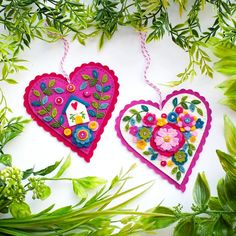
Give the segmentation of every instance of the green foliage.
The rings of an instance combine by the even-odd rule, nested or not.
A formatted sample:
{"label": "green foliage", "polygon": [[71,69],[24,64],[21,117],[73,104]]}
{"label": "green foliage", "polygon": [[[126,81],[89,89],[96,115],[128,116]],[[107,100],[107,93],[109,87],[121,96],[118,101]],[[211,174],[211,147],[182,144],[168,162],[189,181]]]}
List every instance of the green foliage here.
{"label": "green foliage", "polygon": [[[184,50],[189,54],[189,63],[184,72],[178,75],[180,80],[171,82],[170,85],[174,86],[196,75],[196,67],[199,67],[202,74],[212,78],[212,70],[209,64],[211,60],[205,49],[207,41],[215,36],[219,37],[222,43],[226,44],[230,43],[234,44],[236,39],[234,14],[235,12],[235,4],[229,0],[220,0],[216,1],[210,0],[195,0],[189,5],[187,1],[151,0],[103,0],[94,0],[88,5],[78,1],[59,0],[61,1],[50,0],[42,1],[38,0],[30,1],[12,1],[2,0],[0,7],[0,26],[4,29],[0,37],[0,63],[2,63],[1,76],[1,80],[5,81],[12,84],[16,83],[9,75],[20,70],[27,69],[20,63],[24,61],[19,58],[19,53],[26,48],[30,47],[31,42],[36,38],[49,42],[54,42],[70,34],[74,40],[78,40],[81,44],[85,44],[85,40],[100,35],[99,46],[101,48],[106,40],[111,39],[121,26],[130,26],[140,31],[148,31],[147,43],[153,40],[160,40],[166,34],[170,35],[172,41]],[[205,13],[204,10],[205,5],[211,7],[214,15],[214,22],[206,31],[202,31],[200,15]],[[178,24],[170,21],[169,12],[169,7],[173,5],[179,7],[179,12],[182,22]],[[85,80],[88,79],[85,75]]]}

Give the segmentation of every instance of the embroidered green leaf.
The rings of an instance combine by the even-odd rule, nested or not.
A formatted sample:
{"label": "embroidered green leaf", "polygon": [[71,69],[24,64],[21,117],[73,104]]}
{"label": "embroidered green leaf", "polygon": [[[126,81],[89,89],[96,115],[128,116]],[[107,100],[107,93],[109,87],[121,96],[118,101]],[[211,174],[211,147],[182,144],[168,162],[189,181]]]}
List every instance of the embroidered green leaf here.
{"label": "embroidered green leaf", "polygon": [[184,109],[188,109],[188,105],[184,102],[179,103],[181,104],[181,105]]}
{"label": "embroidered green leaf", "polygon": [[141,122],[142,118],[140,114],[138,113],[136,116],[136,120],[138,123]]}
{"label": "embroidered green leaf", "polygon": [[196,148],[193,144],[189,144],[189,148],[193,149],[191,150],[196,150]]}
{"label": "embroidered green leaf", "polygon": [[108,81],[108,76],[105,74],[104,74],[101,81],[103,85],[104,84]]}
{"label": "embroidered green leaf", "polygon": [[202,109],[198,108],[197,109],[197,113],[202,116],[203,116],[203,112]]}
{"label": "embroidered green leaf", "polygon": [[204,171],[203,173],[199,173],[196,180],[193,191],[193,198],[195,203],[200,209],[204,209],[208,202],[210,198],[210,191],[208,183],[205,176]]}
{"label": "embroidered green leaf", "polygon": [[96,101],[92,102],[92,106],[97,109],[98,109],[99,105],[98,102],[94,102]]}
{"label": "embroidered green leaf", "polygon": [[42,116],[46,114],[47,112],[47,110],[43,109],[39,111],[38,110],[38,114]]}
{"label": "embroidered green leaf", "polygon": [[102,97],[101,100],[105,101],[110,99],[110,95],[106,95]]}
{"label": "embroidered green leaf", "polygon": [[93,95],[95,99],[100,100],[101,98],[101,96],[96,92],[94,93],[93,94]]}
{"label": "embroidered green leaf", "polygon": [[57,114],[57,109],[55,108],[53,108],[52,113],[52,118],[55,118]]}
{"label": "embroidered green leaf", "polygon": [[93,110],[88,110],[88,114],[93,117],[96,117],[96,112]]}
{"label": "embroidered green leaf", "polygon": [[92,73],[94,78],[97,79],[98,77],[98,71],[97,70],[93,70]]}
{"label": "embroidered green leaf", "polygon": [[185,102],[188,98],[188,96],[184,96],[181,98],[181,102]]}
{"label": "embroidered green leaf", "polygon": [[46,107],[46,109],[49,113],[51,111],[52,107],[52,103],[49,103]]}
{"label": "embroidered green leaf", "polygon": [[179,170],[176,174],[176,179],[179,180],[180,180],[181,176],[182,175],[180,171]]}
{"label": "embroidered green leaf", "polygon": [[52,91],[50,89],[46,88],[47,89],[43,90],[43,94],[48,95],[48,96],[52,95]]}
{"label": "embroidered green leaf", "polygon": [[146,155],[150,155],[152,154],[148,151],[144,151],[143,154]]}
{"label": "embroidered green leaf", "polygon": [[38,97],[40,97],[40,92],[37,90],[33,90],[33,94]]}
{"label": "embroidered green leaf", "polygon": [[172,103],[175,108],[178,104],[178,99],[176,98],[174,98],[172,102]]}
{"label": "embroidered green leaf", "polygon": [[99,119],[103,118],[105,114],[102,112],[101,113],[97,113],[96,117]]}
{"label": "embroidered green leaf", "polygon": [[188,152],[189,156],[192,156],[193,154],[192,148],[191,150],[189,147]]}
{"label": "embroidered green leaf", "polygon": [[196,105],[201,103],[201,101],[197,100],[192,100],[191,103]]}
{"label": "embroidered green leaf", "polygon": [[128,111],[132,114],[138,114],[138,111],[135,109],[131,109]]}
{"label": "embroidered green leaf", "polygon": [[59,128],[61,126],[60,122],[57,121],[50,124],[50,126],[54,128]]}
{"label": "embroidered green leaf", "polygon": [[178,171],[178,167],[174,167],[171,172],[172,175],[173,173],[173,175]]}
{"label": "embroidered green leaf", "polygon": [[126,133],[128,131],[130,127],[128,122],[125,127]]}
{"label": "embroidered green leaf", "polygon": [[55,79],[53,79],[49,81],[48,87],[50,88],[54,86],[55,84]]}
{"label": "embroidered green leaf", "polygon": [[90,86],[93,87],[96,85],[98,80],[96,79],[92,79],[90,82]]}
{"label": "embroidered green leaf", "polygon": [[85,74],[81,76],[83,77],[82,78],[85,80],[91,80],[92,79],[89,75]]}
{"label": "embroidered green leaf", "polygon": [[122,121],[126,122],[130,120],[132,118],[130,116],[125,116],[122,120]]}
{"label": "embroidered green leaf", "polygon": [[150,109],[146,106],[145,105],[141,105],[141,109],[146,112],[150,111],[148,110]]}

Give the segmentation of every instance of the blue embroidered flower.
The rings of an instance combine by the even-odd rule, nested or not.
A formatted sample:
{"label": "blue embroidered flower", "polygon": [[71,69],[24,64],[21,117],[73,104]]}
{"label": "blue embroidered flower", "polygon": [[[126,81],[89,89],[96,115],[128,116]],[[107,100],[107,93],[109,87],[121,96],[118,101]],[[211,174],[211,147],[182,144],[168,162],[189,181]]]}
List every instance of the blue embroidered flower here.
{"label": "blue embroidered flower", "polygon": [[187,140],[191,138],[192,136],[191,132],[187,131],[183,133],[185,137]]}
{"label": "blue embroidered flower", "polygon": [[196,122],[196,128],[200,129],[203,128],[204,122],[205,121],[203,121],[199,118]]}
{"label": "blue embroidered flower", "polygon": [[131,119],[130,122],[131,126],[134,126],[136,123],[134,119]]}
{"label": "blue embroidered flower", "polygon": [[170,112],[167,117],[167,120],[171,123],[176,123],[177,121],[178,114],[175,112]]}
{"label": "blue embroidered flower", "polygon": [[90,145],[94,138],[93,136],[93,132],[85,126],[78,126],[74,131],[72,136],[73,138],[73,143],[79,147],[88,147]]}

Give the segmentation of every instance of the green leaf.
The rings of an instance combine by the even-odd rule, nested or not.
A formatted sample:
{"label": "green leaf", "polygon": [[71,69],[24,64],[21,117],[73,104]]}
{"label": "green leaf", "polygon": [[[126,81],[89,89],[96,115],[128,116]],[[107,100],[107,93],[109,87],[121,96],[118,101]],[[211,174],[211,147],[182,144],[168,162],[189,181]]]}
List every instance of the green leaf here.
{"label": "green leaf", "polygon": [[188,96],[184,96],[181,98],[181,102],[185,102],[188,98]]}
{"label": "green leaf", "polygon": [[200,218],[195,218],[196,223],[195,226],[197,226],[196,229],[196,234],[193,235],[200,236],[212,236],[213,234],[213,228],[215,224],[215,219],[213,218],[202,218],[198,217]]}
{"label": "green leaf", "polygon": [[11,213],[14,218],[25,218],[31,215],[31,211],[29,205],[24,202],[14,202],[10,204],[9,208]]}
{"label": "green leaf", "polygon": [[125,126],[126,133],[128,131],[130,127],[128,122]]}
{"label": "green leaf", "polygon": [[44,184],[43,183],[40,187],[40,188],[37,193],[37,198],[43,200],[47,199],[50,195],[51,194],[51,190],[50,187]]}
{"label": "green leaf", "polygon": [[195,105],[200,104],[202,102],[198,100],[192,100],[191,103]]}
{"label": "green leaf", "polygon": [[50,212],[50,216],[61,216],[71,211],[72,210],[72,206],[64,206],[66,207],[62,207],[58,209],[57,209],[51,213]]}
{"label": "green leaf", "polygon": [[57,109],[55,108],[53,108],[52,113],[52,118],[55,118],[57,114]]}
{"label": "green leaf", "polygon": [[210,197],[210,189],[206,178],[204,172],[203,173],[199,173],[195,182],[195,184],[193,190],[193,198],[196,205],[201,209],[205,209],[209,201]]}
{"label": "green leaf", "polygon": [[142,118],[140,114],[138,112],[136,116],[136,120],[139,124],[141,122]]}
{"label": "green leaf", "polygon": [[90,87],[94,87],[97,83],[98,80],[96,79],[92,79],[90,82]]}
{"label": "green leaf", "polygon": [[62,176],[64,172],[68,169],[71,164],[71,156],[69,155],[66,159],[65,161],[60,168],[55,176],[55,178],[58,178]]}
{"label": "green leaf", "polygon": [[220,211],[224,210],[223,209],[221,205],[218,197],[215,197],[211,196],[209,200],[208,205],[211,210]]}
{"label": "green leaf", "polygon": [[102,96],[101,99],[103,101],[109,100],[110,99],[110,95],[104,95],[106,96]]}
{"label": "green leaf", "polygon": [[47,112],[47,111],[43,109],[43,110],[38,111],[38,114],[42,116],[48,113]]}
{"label": "green leaf", "polygon": [[150,109],[146,106],[145,105],[141,105],[141,109],[146,112],[150,111],[148,110]]}
{"label": "green leaf", "polygon": [[203,112],[202,109],[201,109],[197,107],[197,113],[202,116],[203,116]]}
{"label": "green leaf", "polygon": [[53,94],[51,90],[47,88],[43,90],[43,94],[48,95],[49,96]]}
{"label": "green leaf", "polygon": [[221,164],[224,170],[224,171],[233,176],[236,178],[236,157],[234,157],[223,152],[219,150],[216,150],[216,152],[219,158]]}
{"label": "green leaf", "polygon": [[73,190],[75,194],[79,197],[83,199],[83,198],[87,198],[87,192],[83,186],[82,186],[78,180],[72,180]]}
{"label": "green leaf", "polygon": [[179,170],[176,174],[176,179],[179,180],[180,180],[181,176],[181,172]]}
{"label": "green leaf", "polygon": [[10,154],[0,154],[0,163],[1,163],[6,166],[11,166],[12,164],[12,158]]}
{"label": "green leaf", "polygon": [[54,128],[60,128],[61,126],[60,122],[58,121],[54,122],[49,125]]}
{"label": "green leaf", "polygon": [[94,94],[93,92],[93,97],[98,100],[102,99],[101,98],[101,97],[96,91]]}
{"label": "green leaf", "polygon": [[46,108],[47,111],[50,112],[52,108],[52,103],[51,103],[47,105]]}
{"label": "green leaf", "polygon": [[227,205],[233,210],[231,211],[236,211],[236,196],[235,198],[236,194],[236,180],[228,175],[226,175],[224,183],[225,193],[226,198],[227,200]]}
{"label": "green leaf", "polygon": [[55,79],[53,79],[49,81],[48,87],[50,88],[54,86],[55,84]]}
{"label": "green leaf", "polygon": [[174,167],[171,172],[172,175],[176,174],[178,170],[178,167]]}
{"label": "green leaf", "polygon": [[23,177],[22,178],[23,180],[26,179],[33,173],[34,169],[35,168],[31,168],[29,169],[28,169],[24,171],[23,172]]}
{"label": "green leaf", "polygon": [[146,155],[150,155],[152,154],[148,151],[144,151],[143,154]]}
{"label": "green leaf", "polygon": [[107,74],[104,74],[101,81],[103,83],[101,84],[105,84],[108,80],[108,78]]}
{"label": "green leaf", "polygon": [[192,217],[187,217],[189,218],[185,218],[181,220],[180,221],[174,229],[174,234],[172,235],[177,236],[190,236],[194,235],[194,222]]}
{"label": "green leaf", "polygon": [[62,160],[55,162],[54,164],[47,167],[38,171],[32,173],[35,175],[45,176],[51,173],[59,166],[62,161]]}
{"label": "green leaf", "polygon": [[10,84],[17,84],[18,82],[16,80],[12,79],[7,78],[9,79],[5,79],[6,82]]}
{"label": "green leaf", "polygon": [[86,189],[94,189],[100,186],[101,185],[105,184],[107,181],[105,179],[94,176],[86,176],[88,177],[81,178],[77,180],[80,184],[81,185]]}
{"label": "green leaf", "polygon": [[138,114],[138,111],[135,109],[130,109],[129,111],[130,113],[136,115],[134,114]]}
{"label": "green leaf", "polygon": [[184,102],[179,103],[181,104],[181,105],[184,109],[188,109],[188,105]]}
{"label": "green leaf", "polygon": [[130,120],[132,118],[130,116],[126,116],[124,117],[123,117],[122,121],[126,122]]}
{"label": "green leaf", "polygon": [[227,200],[225,192],[224,184],[224,180],[223,178],[219,180],[217,186],[217,190],[219,201],[221,205],[224,210],[230,210],[230,208],[227,203]]}
{"label": "green leaf", "polygon": [[96,101],[92,102],[92,106],[96,109],[100,108],[99,107],[99,106],[98,102],[94,102]]}
{"label": "green leaf", "polygon": [[153,213],[166,214],[166,216],[148,217],[144,217],[146,216],[141,217],[139,221],[141,224],[145,226],[145,230],[148,231],[165,228],[176,222],[178,219],[175,214],[175,212],[171,209],[166,207],[160,206],[159,206],[149,212]]}
{"label": "green leaf", "polygon": [[105,113],[101,112],[99,113],[97,113],[96,116],[99,120],[100,119],[104,117],[105,115]]}
{"label": "green leaf", "polygon": [[177,97],[173,99],[172,103],[175,108],[178,104],[178,101]]}
{"label": "green leaf", "polygon": [[89,75],[85,74],[81,76],[83,77],[82,78],[85,80],[91,80],[92,79]]}
{"label": "green leaf", "polygon": [[231,225],[226,221],[224,219],[221,215],[218,220],[215,224],[213,230],[213,234],[211,235],[218,236],[232,236],[233,234],[233,229],[232,225]]}
{"label": "green leaf", "polygon": [[37,90],[33,90],[33,94],[37,97],[40,97],[40,92]]}
{"label": "green leaf", "polygon": [[224,134],[227,148],[228,148],[229,153],[233,155],[234,156],[236,156],[236,128],[235,126],[229,118],[228,116],[224,116]]}

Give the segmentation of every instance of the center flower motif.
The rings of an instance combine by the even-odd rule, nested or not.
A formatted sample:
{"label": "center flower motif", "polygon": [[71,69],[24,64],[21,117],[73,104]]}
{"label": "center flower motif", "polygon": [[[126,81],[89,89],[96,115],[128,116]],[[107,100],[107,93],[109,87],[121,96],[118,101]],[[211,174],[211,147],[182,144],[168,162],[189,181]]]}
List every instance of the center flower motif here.
{"label": "center flower motif", "polygon": [[160,154],[169,157],[178,152],[181,147],[183,146],[185,141],[184,136],[180,131],[178,126],[175,125],[170,123],[167,123],[167,124],[161,127],[156,127],[153,132],[150,142],[151,147]]}
{"label": "center flower motif", "polygon": [[88,147],[93,140],[94,138],[93,136],[93,132],[85,126],[79,126],[74,130],[73,135],[73,143],[77,145],[79,147]]}

